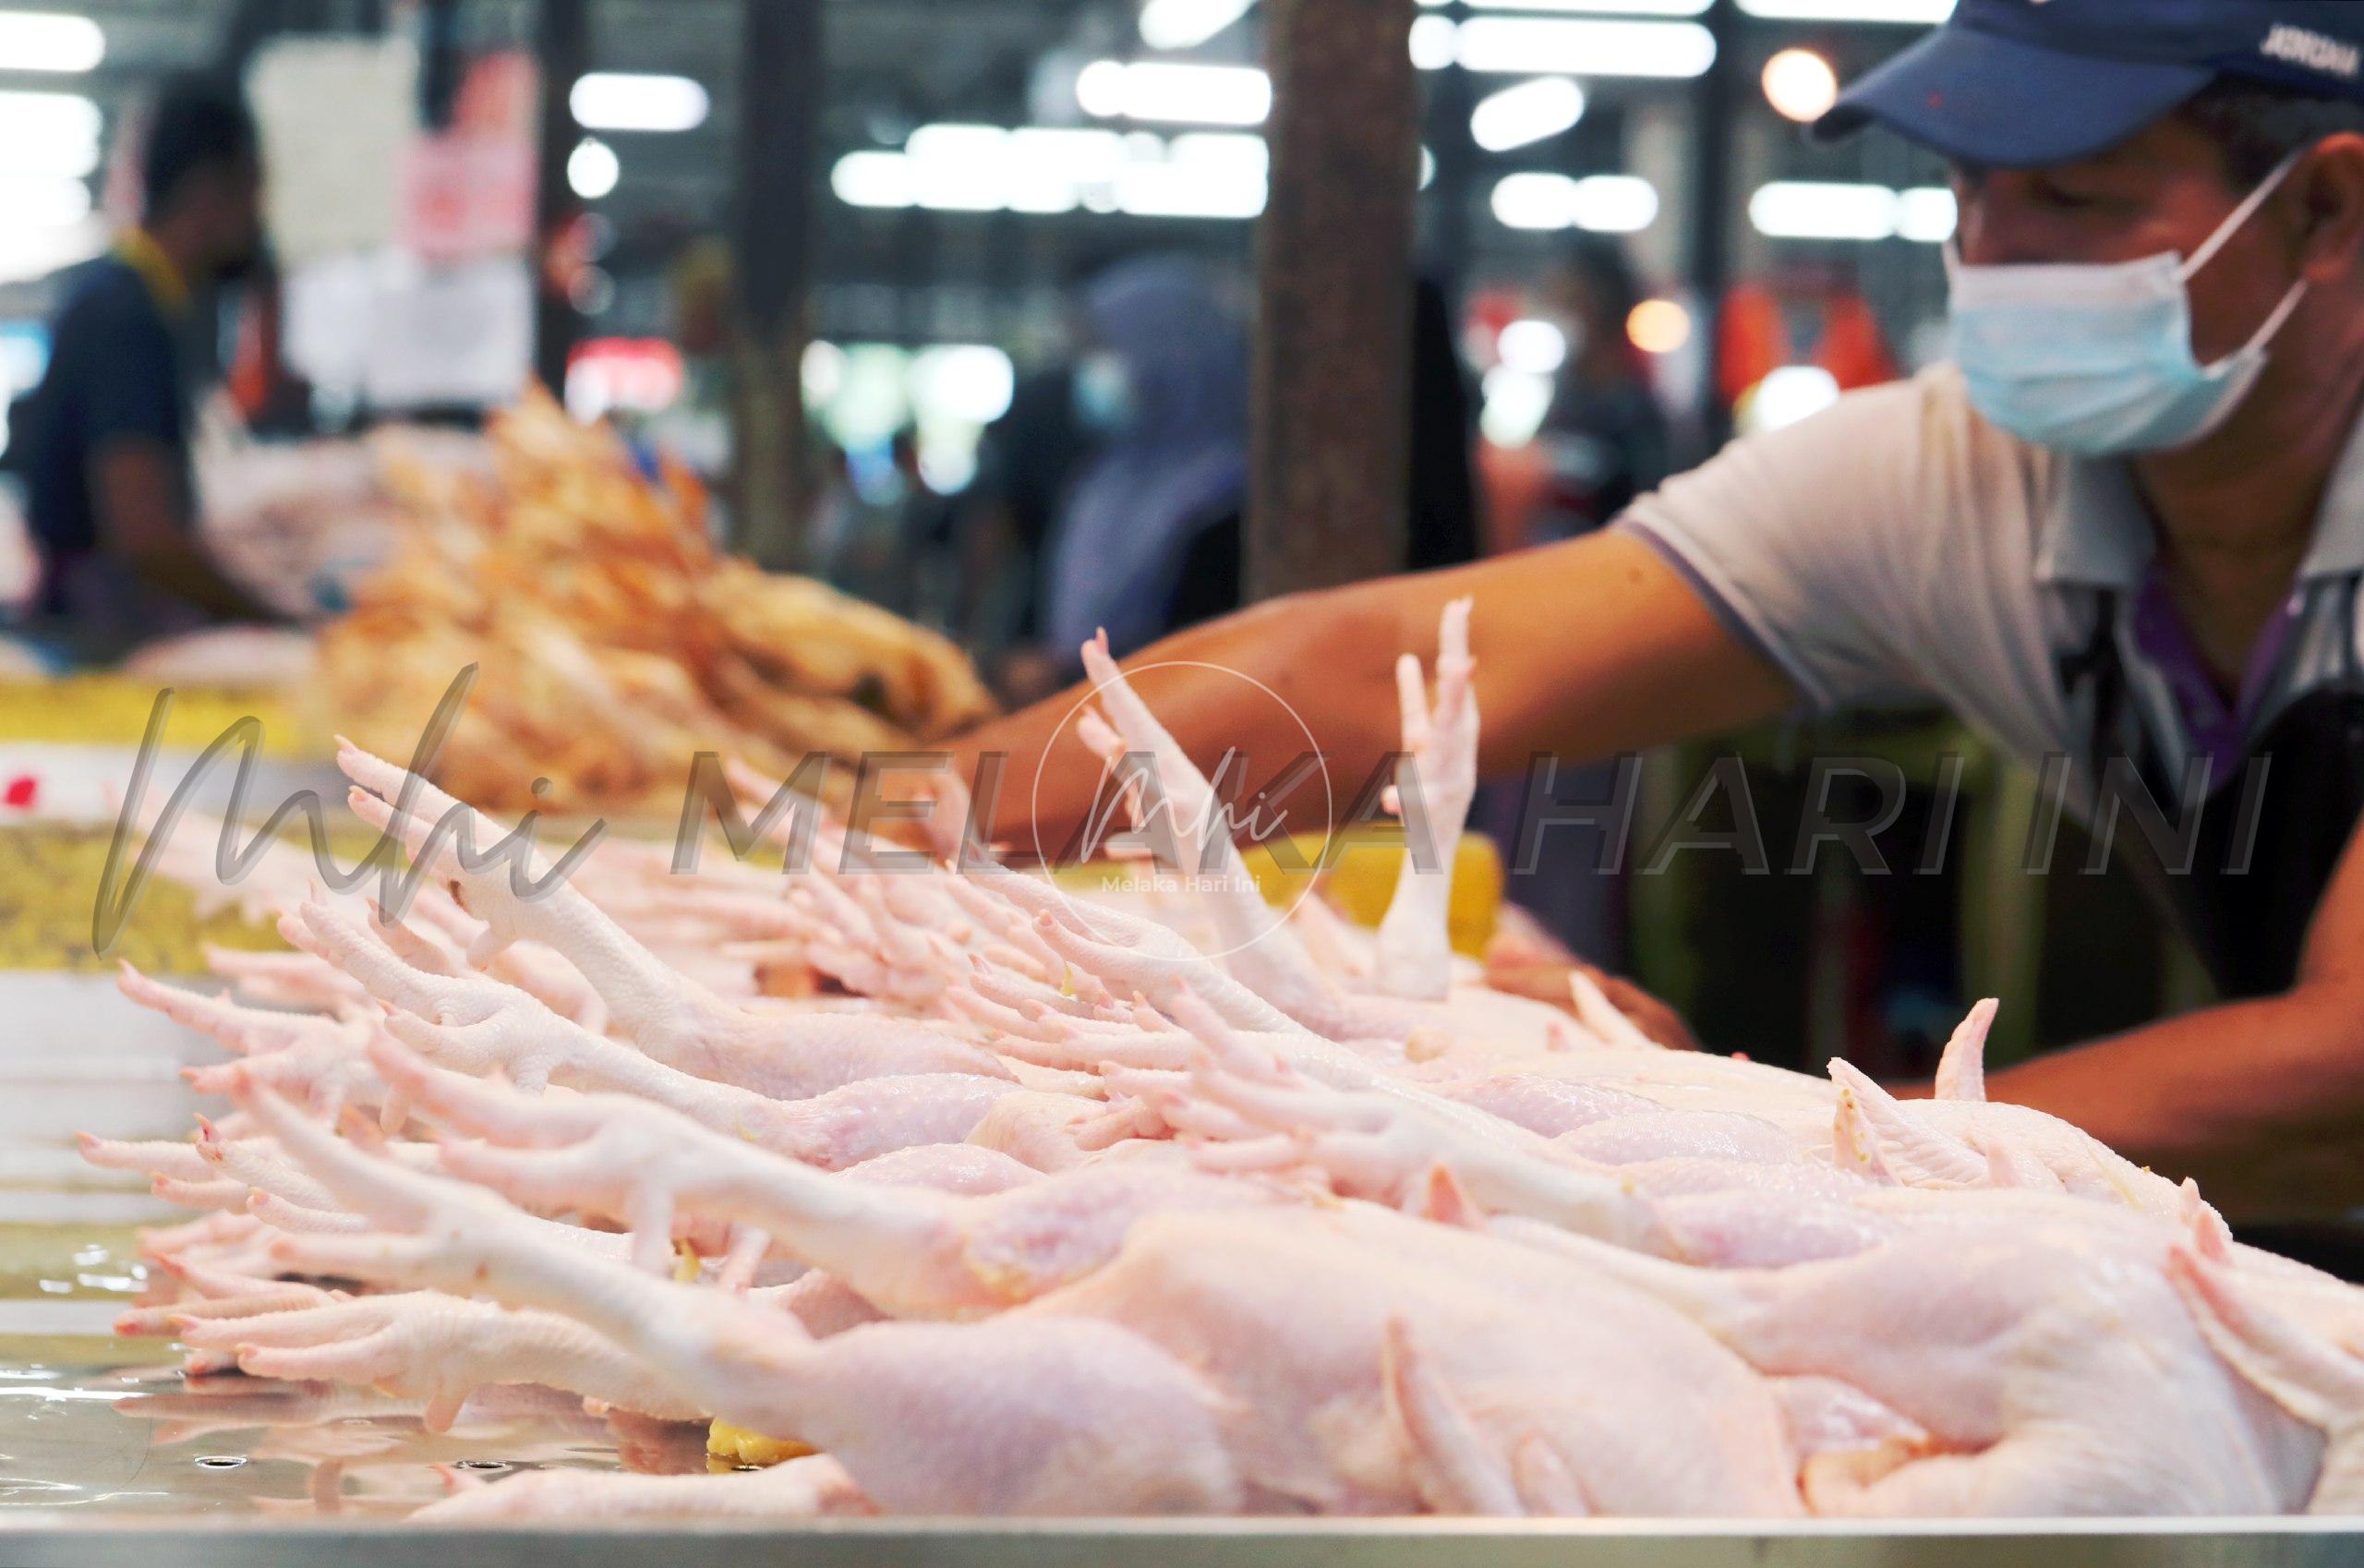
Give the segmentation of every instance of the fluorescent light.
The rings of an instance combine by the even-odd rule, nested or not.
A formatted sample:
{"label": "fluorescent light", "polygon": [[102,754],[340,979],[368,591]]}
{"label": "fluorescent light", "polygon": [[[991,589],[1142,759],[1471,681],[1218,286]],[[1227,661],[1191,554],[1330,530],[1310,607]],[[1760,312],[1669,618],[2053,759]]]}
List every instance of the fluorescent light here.
{"label": "fluorescent light", "polygon": [[567,166],[569,185],[576,196],[586,200],[598,200],[612,193],[620,182],[621,163],[613,149],[597,139],[585,138],[578,144],[570,156]]}
{"label": "fluorescent light", "polygon": [[1588,231],[1607,233],[1634,233],[1648,228],[1658,214],[1660,203],[1657,190],[1649,181],[1637,175],[1592,175],[1575,181],[1572,211],[1575,226]]}
{"label": "fluorescent light", "polygon": [[1837,74],[1828,60],[1815,51],[1803,47],[1780,50],[1767,62],[1761,80],[1767,100],[1776,112],[1794,122],[1809,123],[1820,118],[1835,103],[1839,92]]}
{"label": "fluorescent light", "polygon": [[705,123],[710,111],[709,94],[698,82],[685,77],[633,73],[589,73],[577,80],[569,98],[576,122],[585,129],[629,132],[670,133],[693,130]]}
{"label": "fluorescent light", "polygon": [[[1707,13],[1715,0],[1469,0],[1474,7],[1480,10],[1523,11],[1570,14],[1607,14],[1637,17],[1695,17]],[[1447,0],[1421,0],[1422,5],[1442,5]]]}
{"label": "fluorescent light", "polygon": [[78,137],[11,136],[0,140],[0,175],[28,175],[84,179],[97,171],[103,160],[101,144],[95,135],[86,139]]}
{"label": "fluorescent light", "polygon": [[1764,18],[1789,20],[1869,22],[1925,25],[1944,22],[1955,9],[1955,0],[1739,0],[1742,11]]}
{"label": "fluorescent light", "polygon": [[1162,162],[1130,161],[1119,174],[1114,191],[1117,210],[1134,216],[1189,218],[1252,218],[1262,212],[1267,194],[1267,175],[1260,160],[1252,162],[1236,151],[1202,150],[1195,153],[1184,152],[1178,138],[1174,155]]}
{"label": "fluorescent light", "polygon": [[38,227],[21,223],[0,225],[0,284],[39,279],[91,259],[105,250],[108,239],[105,224],[94,218],[64,226]]}
{"label": "fluorescent light", "polygon": [[82,179],[36,175],[0,175],[0,213],[6,213],[10,228],[54,229],[72,227],[91,217],[93,207],[90,187]]}
{"label": "fluorescent light", "polygon": [[52,13],[0,11],[0,66],[15,71],[54,73],[86,73],[101,64],[106,53],[105,34],[97,22],[85,16]]}
{"label": "fluorescent light", "polygon": [[1497,183],[1490,200],[1497,220],[1510,228],[1540,232],[1577,228],[1608,233],[1630,233],[1647,228],[1658,214],[1659,201],[1656,189],[1647,180],[1633,175],[1593,175],[1579,180],[1553,173],[1527,172],[1510,175]]}
{"label": "fluorescent light", "polygon": [[1941,186],[1909,188],[1899,193],[1897,235],[1908,241],[1928,244],[1941,244],[1954,237],[1959,219],[1957,199],[1953,191]]}
{"label": "fluorescent light", "polygon": [[1012,160],[1022,164],[1058,171],[1083,180],[1110,177],[1126,157],[1126,137],[1116,131],[1103,128],[1024,127],[1010,131],[1008,148]]}
{"label": "fluorescent light", "polygon": [[1269,151],[1263,138],[1258,135],[1243,133],[1193,132],[1177,135],[1167,144],[1166,154],[1172,161],[1235,178],[1262,181],[1268,174]]}
{"label": "fluorescent light", "polygon": [[1153,133],[1066,127],[1019,127],[938,123],[915,129],[902,152],[874,151],[848,153],[832,169],[831,187],[840,199],[856,207],[962,211],[1067,212],[1078,209],[1157,217],[1246,218],[1260,213],[1266,196],[1268,155],[1261,136],[1242,132],[1193,132],[1167,139]]}
{"label": "fluorescent light", "polygon": [[989,211],[1007,207],[1010,172],[1009,132],[1002,127],[979,124],[940,123],[923,127],[912,132],[906,143],[905,157],[913,179],[912,193],[916,204],[932,210]]}
{"label": "fluorescent light", "polygon": [[1761,187],[1751,199],[1749,211],[1754,227],[1768,237],[1870,242],[1897,237],[1918,243],[1937,244],[1952,237],[1958,219],[1954,193],[1942,187],[1925,187],[1899,191],[1876,185],[1809,182],[1775,182]]}
{"label": "fluorescent light", "polygon": [[1565,77],[1545,77],[1502,90],[1478,102],[1471,115],[1471,135],[1479,147],[1490,151],[1504,151],[1560,135],[1574,126],[1585,113],[1586,97],[1579,84]]}
{"label": "fluorescent light", "polygon": [[98,145],[103,128],[103,115],[95,102],[76,94],[39,91],[0,91],[0,146],[19,141],[57,140],[77,148]]}
{"label": "fluorescent light", "polygon": [[1558,230],[1573,226],[1572,204],[1574,181],[1567,176],[1550,173],[1523,173],[1507,175],[1496,184],[1490,201],[1496,219],[1509,228],[1538,232]]}
{"label": "fluorescent light", "polygon": [[1899,193],[1883,186],[1792,181],[1770,183],[1759,188],[1750,199],[1749,215],[1758,232],[1771,237],[1870,241],[1888,238],[1898,231]]}
{"label": "fluorescent light", "polygon": [[1501,364],[1514,371],[1540,376],[1551,376],[1565,363],[1568,345],[1563,331],[1551,321],[1530,318],[1512,321],[1502,330],[1497,342],[1497,356]]}
{"label": "fluorescent light", "polygon": [[912,173],[903,153],[892,151],[864,151],[844,154],[832,168],[831,182],[833,192],[846,204],[862,208],[902,209],[914,205]]}
{"label": "fluorescent light", "polygon": [[1241,18],[1254,0],[1147,0],[1139,18],[1140,33],[1145,44],[1157,49],[1188,49],[1205,42]]}
{"label": "fluorescent light", "polygon": [[1267,73],[1256,67],[1153,61],[1124,62],[1100,59],[1083,67],[1075,87],[1079,104],[1093,117],[1175,123],[1249,126],[1261,124],[1269,112],[1272,93]]}
{"label": "fluorescent light", "polygon": [[1695,78],[1705,72],[1716,58],[1716,42],[1708,29],[1695,22],[1586,20],[1480,15],[1459,24],[1455,54],[1462,66],[1476,71],[1519,74],[1566,72],[1587,76]]}
{"label": "fluorescent light", "polygon": [[1409,45],[1412,62],[1418,70],[1441,70],[1454,62],[1458,27],[1450,18],[1425,15],[1415,18],[1410,30]]}

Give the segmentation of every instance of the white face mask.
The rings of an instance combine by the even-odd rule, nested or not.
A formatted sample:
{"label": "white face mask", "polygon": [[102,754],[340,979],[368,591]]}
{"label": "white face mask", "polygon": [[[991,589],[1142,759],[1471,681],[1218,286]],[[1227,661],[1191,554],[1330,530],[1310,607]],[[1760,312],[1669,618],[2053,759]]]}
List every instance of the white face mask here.
{"label": "white face mask", "polygon": [[1970,267],[1948,247],[1953,356],[1963,371],[1973,405],[1993,424],[2027,441],[2072,455],[2108,456],[2176,449],[2213,434],[2248,396],[2267,363],[2269,346],[2305,296],[2306,281],[2298,280],[2247,345],[2213,365],[2200,365],[2192,342],[2189,282],[2260,209],[2303,155],[2295,152],[2277,168],[2187,261],[2171,252],[2124,264],[2052,263]]}

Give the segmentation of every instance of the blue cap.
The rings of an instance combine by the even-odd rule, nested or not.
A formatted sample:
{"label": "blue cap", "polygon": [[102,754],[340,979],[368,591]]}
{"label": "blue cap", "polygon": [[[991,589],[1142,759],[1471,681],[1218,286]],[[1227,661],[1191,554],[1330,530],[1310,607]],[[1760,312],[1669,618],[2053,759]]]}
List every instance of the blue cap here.
{"label": "blue cap", "polygon": [[2104,151],[2139,132],[2222,77],[2238,78],[2334,98],[2364,100],[2364,0],[1962,0],[1947,24],[1852,85],[1813,129],[1816,140],[1842,138],[1875,121],[1949,158],[1995,167],[2029,168],[2068,163]]}

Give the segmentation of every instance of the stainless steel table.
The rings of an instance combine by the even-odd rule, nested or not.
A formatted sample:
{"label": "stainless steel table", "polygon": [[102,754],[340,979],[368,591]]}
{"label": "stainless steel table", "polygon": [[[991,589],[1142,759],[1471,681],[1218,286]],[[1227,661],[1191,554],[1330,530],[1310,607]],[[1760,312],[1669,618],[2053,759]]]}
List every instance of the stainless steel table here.
{"label": "stainless steel table", "polygon": [[777,1530],[438,1531],[392,1525],[356,1529],[331,1526],[109,1527],[102,1520],[22,1514],[0,1524],[0,1568],[291,1568],[333,1562],[347,1568],[2349,1568],[2364,1561],[2364,1521],[2246,1521],[1970,1526],[1704,1526],[1642,1523],[1516,1525],[1419,1521],[1276,1525],[1263,1522],[859,1523]]}

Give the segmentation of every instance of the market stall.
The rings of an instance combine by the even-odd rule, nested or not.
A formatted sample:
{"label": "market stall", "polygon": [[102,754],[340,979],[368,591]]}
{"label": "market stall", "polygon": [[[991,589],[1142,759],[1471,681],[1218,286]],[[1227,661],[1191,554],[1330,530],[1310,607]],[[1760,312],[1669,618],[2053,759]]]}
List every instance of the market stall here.
{"label": "market stall", "polygon": [[[2364,308],[2364,33],[2307,0],[2228,0],[2161,30],[2157,6],[1909,0],[1089,0],[928,7],[255,1],[198,23],[240,80],[175,77],[114,183],[140,187],[110,247],[57,286],[54,362],[22,407],[28,551],[0,691],[0,1564],[545,1562],[1655,1565],[2334,1564],[2364,1550],[2364,1294],[2354,1261],[2358,899],[2334,874],[2363,800],[2356,485],[2304,410],[2364,401],[2340,335]],[[2030,881],[2069,818],[2139,831],[2178,931],[2166,1019],[2028,1065],[2045,927]],[[1711,1039],[1522,901],[1540,875],[1578,882],[1635,954],[1742,1024]],[[1702,929],[1676,862],[1694,850],[1808,888],[1813,931]],[[1940,879],[1967,778],[1972,866],[1918,949],[1868,912],[1912,792],[1918,876]],[[4,90],[0,123],[40,124],[81,235],[107,118]],[[0,45],[85,76],[137,27],[0,6]],[[1243,227],[1065,284],[1079,223]],[[1946,24],[1845,99],[1816,32]],[[1795,856],[1768,852],[1747,773],[1814,750]],[[1919,296],[1950,279],[1963,360],[1898,382]],[[1801,971],[1815,1059],[1769,1060],[1758,980]],[[2233,591],[2188,563],[2278,504],[2293,513]],[[1723,739],[1645,812],[1639,753],[1755,727],[1756,756]],[[1948,700],[1954,721],[1805,732],[1785,715]],[[1788,153],[1767,125],[1891,127],[1912,150]],[[1744,243],[1886,246],[1881,265],[1736,264]],[[1520,515],[1476,561],[1478,437]],[[2171,823],[2150,788],[2250,763]],[[1453,285],[1498,281],[1471,309],[1413,280],[1427,238]],[[2249,346],[2204,364],[2193,324],[2240,321]],[[211,368],[229,390],[203,419],[169,404]],[[2055,90],[1987,113],[1996,71]]]}

